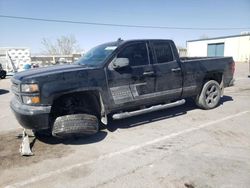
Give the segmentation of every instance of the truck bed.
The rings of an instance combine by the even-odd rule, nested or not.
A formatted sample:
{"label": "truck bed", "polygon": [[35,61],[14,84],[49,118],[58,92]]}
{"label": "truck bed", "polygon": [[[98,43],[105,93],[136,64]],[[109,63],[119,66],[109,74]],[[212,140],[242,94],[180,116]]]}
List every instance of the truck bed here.
{"label": "truck bed", "polygon": [[[203,82],[208,73],[212,76],[215,74],[223,75],[223,81],[224,87],[228,87],[233,78],[232,70],[232,64],[234,64],[232,57],[183,57],[185,58],[180,58],[181,64],[183,71],[183,85],[184,89],[183,93],[183,97],[197,94],[200,90],[202,88]],[[185,88],[190,88],[194,87],[197,89],[193,90],[185,90]]]}

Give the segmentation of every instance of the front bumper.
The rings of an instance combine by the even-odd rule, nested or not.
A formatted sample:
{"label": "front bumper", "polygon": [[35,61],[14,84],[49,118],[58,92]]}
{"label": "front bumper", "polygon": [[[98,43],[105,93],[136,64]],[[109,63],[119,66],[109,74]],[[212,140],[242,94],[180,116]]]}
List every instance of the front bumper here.
{"label": "front bumper", "polygon": [[50,128],[49,121],[49,115],[51,110],[51,106],[32,106],[23,104],[15,98],[14,97],[11,101],[10,106],[15,115],[15,116],[18,121],[22,126],[23,127],[27,129],[37,130],[46,129]]}

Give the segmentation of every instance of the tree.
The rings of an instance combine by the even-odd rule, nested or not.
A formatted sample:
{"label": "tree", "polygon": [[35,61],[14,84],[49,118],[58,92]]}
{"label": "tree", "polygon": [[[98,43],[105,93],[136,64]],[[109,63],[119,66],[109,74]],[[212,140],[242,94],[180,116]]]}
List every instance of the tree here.
{"label": "tree", "polygon": [[77,42],[77,41],[73,35],[69,35],[71,36],[62,36],[54,41],[56,42],[50,42],[52,41],[47,38],[43,38],[41,42],[44,48],[44,53],[52,55],[58,54],[63,55],[69,55],[75,53],[80,53],[81,51],[81,50]]}

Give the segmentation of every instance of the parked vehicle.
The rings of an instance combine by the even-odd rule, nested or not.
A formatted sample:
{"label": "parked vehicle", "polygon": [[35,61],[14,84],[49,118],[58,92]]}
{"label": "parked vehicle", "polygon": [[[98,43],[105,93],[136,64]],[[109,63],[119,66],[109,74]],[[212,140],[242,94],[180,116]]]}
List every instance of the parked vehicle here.
{"label": "parked vehicle", "polygon": [[4,70],[3,69],[1,63],[0,66],[0,78],[2,79],[6,78],[6,73],[8,73]]}
{"label": "parked vehicle", "polygon": [[38,131],[47,130],[55,136],[62,137],[68,135],[81,134],[92,134],[98,131],[98,128],[107,124],[108,115],[114,119],[120,119],[184,104],[186,98],[193,98],[198,106],[203,109],[211,109],[217,106],[223,93],[223,89],[233,85],[233,77],[235,65],[232,57],[227,57],[179,58],[179,56],[174,42],[170,40],[131,40],[127,41],[120,40],[103,44],[96,47],[89,51],[84,57],[74,64],[70,65],[61,65],[25,71],[15,74],[12,80],[12,89],[15,95],[10,105],[15,114],[16,118],[23,127]]}

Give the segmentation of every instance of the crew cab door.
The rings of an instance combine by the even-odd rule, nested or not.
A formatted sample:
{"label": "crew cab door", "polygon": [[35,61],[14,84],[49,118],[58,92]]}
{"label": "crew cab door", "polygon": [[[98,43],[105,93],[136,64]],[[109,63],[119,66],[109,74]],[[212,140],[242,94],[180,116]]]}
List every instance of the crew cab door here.
{"label": "crew cab door", "polygon": [[158,96],[165,96],[165,99],[169,100],[174,99],[180,98],[182,93],[182,73],[180,65],[176,58],[174,57],[172,48],[169,41],[152,41],[150,42],[154,57],[154,62],[153,64],[154,70],[156,74],[156,81],[155,92],[156,92]]}
{"label": "crew cab door", "polygon": [[[121,107],[121,105],[125,109],[126,105],[131,106],[137,106],[143,103],[144,99],[149,98],[151,93],[154,93],[155,89],[155,75],[152,67],[150,64],[148,46],[146,42],[135,42],[129,43],[124,45],[118,52],[114,59],[109,64],[106,72],[107,76],[108,88],[110,93],[110,97],[112,102],[112,107]],[[128,60],[129,63],[128,66],[117,68],[116,63],[117,59],[122,60]]]}

